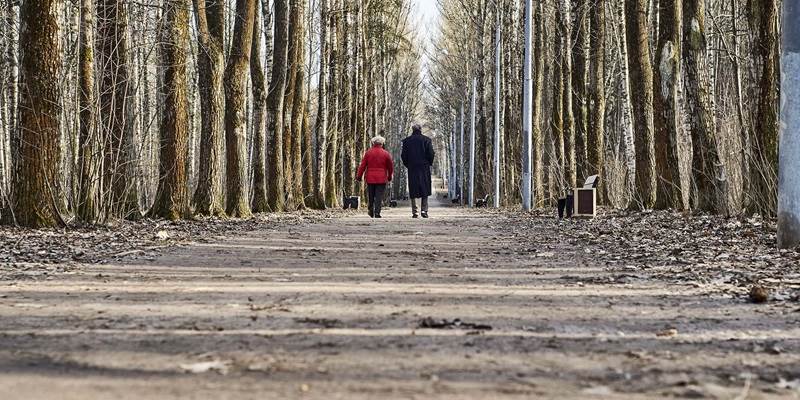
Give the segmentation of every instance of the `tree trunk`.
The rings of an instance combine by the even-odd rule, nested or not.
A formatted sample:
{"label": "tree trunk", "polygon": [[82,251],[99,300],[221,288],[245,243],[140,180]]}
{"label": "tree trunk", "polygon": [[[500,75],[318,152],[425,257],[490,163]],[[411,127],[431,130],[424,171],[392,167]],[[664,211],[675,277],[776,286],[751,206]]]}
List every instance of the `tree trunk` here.
{"label": "tree trunk", "polygon": [[692,140],[692,174],[695,188],[691,193],[693,198],[692,205],[699,210],[713,212],[728,212],[727,180],[717,147],[715,116],[713,112],[711,88],[708,77],[709,73],[705,53],[707,43],[705,29],[705,0],[684,0],[684,36],[685,50],[684,55],[686,63],[685,80],[687,109],[689,117],[689,124]]}
{"label": "tree trunk", "polygon": [[327,94],[327,71],[328,49],[327,19],[328,17],[328,0],[321,0],[320,7],[320,43],[319,66],[319,74],[317,90],[318,94],[317,119],[315,128],[316,143],[315,156],[316,164],[314,182],[314,197],[313,206],[318,209],[325,209],[325,186],[327,174],[327,141],[328,119]]}
{"label": "tree trunk", "polygon": [[222,142],[224,125],[224,97],[223,78],[225,61],[223,52],[225,15],[223,3],[219,1],[194,0],[195,13],[201,50],[198,54],[198,87],[200,95],[201,119],[200,160],[198,182],[193,198],[195,210],[198,214],[220,216],[225,214],[222,202],[224,197],[219,176],[222,170],[222,160],[220,152],[223,146]]}
{"label": "tree trunk", "polygon": [[[253,33],[251,53],[250,70],[253,95],[253,155],[252,159],[253,181],[252,208],[254,212],[260,213],[269,211],[266,186],[266,153],[265,140],[266,126],[265,119],[267,95],[265,77],[261,59],[261,43],[262,31],[259,17],[256,11]],[[270,14],[265,14],[263,18],[272,20]]]}
{"label": "tree trunk", "polygon": [[305,16],[305,0],[292,0],[296,3],[292,6],[292,13],[297,19],[297,29],[295,33],[294,62],[293,68],[295,76],[293,77],[294,83],[292,110],[291,129],[292,134],[291,171],[294,175],[293,184],[290,189],[293,194],[296,209],[305,209],[303,161],[304,148],[310,136],[306,135],[305,123],[306,119],[306,106],[307,100],[305,74],[306,67],[305,62],[306,39]]}
{"label": "tree trunk", "polygon": [[104,139],[105,154],[103,191],[105,196],[110,202],[107,206],[109,216],[135,219],[140,217],[138,188],[136,178],[136,165],[138,161],[135,156],[135,145],[133,141],[133,131],[129,126],[127,109],[130,98],[129,72],[127,62],[128,47],[127,40],[127,18],[124,4],[118,0],[99,0],[97,6],[98,28],[100,44],[100,56],[98,62],[102,69],[100,84],[100,103],[101,133]]}
{"label": "tree trunk", "polygon": [[3,88],[2,99],[5,125],[5,130],[0,136],[1,146],[4,150],[2,155],[3,159],[1,163],[4,167],[0,181],[0,212],[10,211],[10,192],[13,179],[13,153],[18,150],[15,138],[17,134],[17,88],[18,78],[17,44],[18,40],[16,35],[17,13],[14,6],[14,2],[10,0],[5,0],[0,8],[0,16],[6,28],[6,40],[5,47],[0,55],[3,60],[2,65],[5,78],[0,84]]}
{"label": "tree trunk", "polygon": [[187,70],[189,39],[189,25],[188,0],[166,0],[164,14],[166,26],[161,39],[163,44],[164,79],[162,88],[163,106],[161,130],[159,174],[159,184],[155,202],[150,215],[171,220],[186,218],[190,216],[186,167],[189,121],[187,91]]}
{"label": "tree trunk", "polygon": [[600,185],[598,189],[598,202],[605,203],[605,190],[607,186],[605,172],[605,117],[606,109],[605,76],[606,49],[605,45],[606,33],[606,2],[598,2],[591,14],[590,62],[592,67],[588,92],[589,100],[589,123],[587,135],[587,150],[588,174],[597,174],[600,178]]}
{"label": "tree trunk", "polygon": [[76,202],[76,215],[79,220],[91,224],[97,222],[99,214],[97,192],[97,162],[94,156],[99,149],[96,121],[96,103],[94,63],[95,30],[94,17],[95,8],[92,0],[81,0],[80,9],[79,68],[78,74],[79,84],[79,147],[78,164],[79,168],[78,191]]}
{"label": "tree trunk", "polygon": [[534,14],[535,46],[534,50],[535,60],[534,76],[533,111],[532,118],[533,174],[534,208],[540,208],[545,206],[545,198],[543,178],[544,169],[543,152],[542,111],[542,103],[544,91],[544,70],[545,66],[544,31],[544,20],[545,18],[543,2],[539,2],[536,11],[530,11]]}
{"label": "tree trunk", "polygon": [[[575,97],[573,103],[573,111],[575,118],[576,173],[578,179],[584,179],[590,174],[588,161],[589,99],[590,45],[591,40],[589,8],[590,10],[590,0],[574,0],[575,20],[575,32],[576,39],[572,75]],[[598,8],[602,8],[604,2],[598,2]]]}
{"label": "tree trunk", "polygon": [[225,72],[225,131],[226,153],[226,175],[227,197],[226,211],[230,217],[245,218],[251,215],[247,192],[247,166],[246,135],[247,131],[245,106],[247,98],[247,76],[250,66],[250,56],[252,43],[256,5],[255,0],[236,0],[236,19],[232,44]]}
{"label": "tree trunk", "polygon": [[[337,23],[338,17],[335,16],[329,17],[330,41],[330,48],[329,61],[326,68],[330,68],[329,89],[329,96],[332,100],[332,107],[328,112],[331,117],[328,129],[329,140],[327,150],[327,157],[328,168],[326,169],[325,198],[326,205],[333,207],[338,207],[338,195],[337,172],[341,171],[338,163],[339,159],[338,105],[339,84],[338,67],[338,60],[339,54],[337,35],[338,37]],[[334,9],[338,10],[339,0],[334,0]]]}
{"label": "tree trunk", "polygon": [[558,6],[556,10],[556,33],[553,38],[555,44],[554,57],[562,62],[555,62],[553,68],[553,75],[552,79],[555,84],[552,103],[553,107],[552,128],[556,162],[550,164],[553,171],[553,179],[550,179],[551,184],[550,193],[557,198],[561,196],[566,189],[566,180],[564,176],[566,160],[565,147],[565,124],[566,120],[564,107],[565,101],[565,83],[563,78],[565,66],[563,59],[563,55],[565,44],[567,34],[564,33],[562,7]]}
{"label": "tree trunk", "polygon": [[282,111],[283,137],[282,142],[284,173],[283,172],[284,184],[285,207],[290,210],[295,209],[296,205],[295,193],[293,189],[295,182],[295,175],[292,169],[294,142],[296,138],[292,123],[293,119],[293,108],[296,74],[296,63],[298,43],[298,33],[303,22],[294,12],[299,0],[289,0],[289,25],[287,45],[287,70],[285,78],[284,106]]}
{"label": "tree trunk", "polygon": [[678,117],[680,108],[678,92],[681,77],[682,37],[682,0],[660,0],[660,28],[657,48],[654,85],[654,115],[656,163],[658,176],[657,197],[655,207],[659,209],[683,209],[683,193],[679,167],[678,149],[679,125]]}
{"label": "tree trunk", "polygon": [[564,190],[568,190],[575,187],[577,183],[576,146],[575,121],[573,106],[572,57],[571,16],[570,4],[572,0],[561,0],[562,16],[562,29],[564,33],[563,63],[562,68],[563,93],[564,143],[564,171],[565,185]]}
{"label": "tree trunk", "polygon": [[757,33],[755,44],[761,66],[759,79],[758,96],[750,171],[751,191],[753,198],[750,202],[752,211],[759,211],[767,215],[776,215],[777,203],[776,205],[778,145],[778,112],[779,90],[778,86],[780,73],[779,63],[778,10],[779,0],[749,0],[751,30]]}
{"label": "tree trunk", "polygon": [[274,44],[273,49],[274,53],[270,86],[267,105],[268,161],[268,204],[271,211],[276,212],[284,211],[286,195],[284,175],[285,171],[283,146],[284,134],[284,108],[287,73],[289,30],[289,0],[274,0],[275,27]]}
{"label": "tree trunk", "polygon": [[354,163],[355,139],[356,133],[352,130],[351,119],[351,114],[354,108],[352,90],[355,68],[351,67],[352,58],[350,54],[350,4],[349,0],[344,0],[344,8],[342,20],[340,27],[340,42],[342,46],[342,56],[340,61],[342,76],[342,83],[340,87],[340,97],[342,101],[338,118],[340,125],[342,168],[342,196],[355,196]]}
{"label": "tree trunk", "polygon": [[[626,188],[631,188],[635,191],[636,183],[636,166],[635,145],[633,119],[633,107],[630,92],[631,87],[630,82],[630,70],[628,67],[630,59],[627,49],[628,47],[628,41],[626,37],[627,18],[625,14],[625,4],[626,0],[618,0],[615,4],[618,30],[616,52],[619,60],[620,76],[618,105],[620,112],[620,121],[622,132],[622,139],[618,142],[620,145],[624,144],[624,155],[627,175],[625,180]],[[630,201],[634,200],[638,196],[634,193]]]}
{"label": "tree trunk", "polygon": [[635,136],[636,170],[636,200],[633,207],[643,209],[650,209],[654,206],[656,199],[656,181],[654,135],[653,92],[653,79],[647,20],[647,0],[625,0],[626,28],[631,94],[633,109],[633,117]]}
{"label": "tree trunk", "polygon": [[21,30],[26,38],[20,42],[21,61],[20,66],[19,129],[15,161],[13,215],[17,223],[25,227],[42,228],[63,224],[58,211],[58,166],[60,154],[59,138],[60,132],[61,92],[59,82],[61,63],[58,40],[59,30],[57,19],[58,2],[53,0],[24,1],[21,8]]}

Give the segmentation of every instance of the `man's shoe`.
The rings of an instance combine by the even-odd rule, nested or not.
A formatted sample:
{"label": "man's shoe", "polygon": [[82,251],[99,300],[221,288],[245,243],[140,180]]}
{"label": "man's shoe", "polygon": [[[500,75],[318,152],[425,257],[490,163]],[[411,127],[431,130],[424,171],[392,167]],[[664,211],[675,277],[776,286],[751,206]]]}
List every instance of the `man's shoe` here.
{"label": "man's shoe", "polygon": [[379,219],[383,217],[379,214],[378,214],[373,217],[375,218],[379,218]]}
{"label": "man's shoe", "polygon": [[374,218],[373,212],[372,211],[368,211],[368,214],[370,218]]}
{"label": "man's shoe", "polygon": [[424,212],[421,214],[422,218],[426,218],[425,219],[429,218],[429,217],[427,212]]}
{"label": "man's shoe", "polygon": [[416,213],[414,214],[412,214],[412,218],[416,218],[415,219],[419,217]]}

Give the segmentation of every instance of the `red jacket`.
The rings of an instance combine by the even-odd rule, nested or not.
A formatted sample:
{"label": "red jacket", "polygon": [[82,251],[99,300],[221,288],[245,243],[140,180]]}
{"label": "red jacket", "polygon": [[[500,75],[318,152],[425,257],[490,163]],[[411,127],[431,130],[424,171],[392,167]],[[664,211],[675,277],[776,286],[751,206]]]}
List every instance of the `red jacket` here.
{"label": "red jacket", "polygon": [[394,169],[393,161],[391,155],[380,145],[375,145],[365,153],[357,172],[357,177],[360,181],[366,172],[366,184],[385,184],[392,180]]}

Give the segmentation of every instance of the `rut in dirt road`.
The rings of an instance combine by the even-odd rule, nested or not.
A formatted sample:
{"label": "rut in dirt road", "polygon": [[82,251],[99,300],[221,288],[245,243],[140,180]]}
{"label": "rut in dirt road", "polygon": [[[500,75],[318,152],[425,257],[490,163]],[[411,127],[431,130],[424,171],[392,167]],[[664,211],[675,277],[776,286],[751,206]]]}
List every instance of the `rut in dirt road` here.
{"label": "rut in dirt road", "polygon": [[790,394],[790,378],[800,373],[797,324],[777,306],[757,307],[697,288],[642,280],[619,283],[601,279],[610,274],[587,255],[564,244],[559,238],[525,242],[508,232],[520,221],[510,215],[440,207],[431,209],[431,220],[411,219],[409,208],[386,209],[382,221],[362,215],[240,233],[207,243],[178,247],[150,260],[142,259],[119,265],[91,265],[43,282],[16,281],[0,286],[0,399],[200,398],[300,398],[333,399],[414,398],[484,399],[489,398],[643,398],[700,396],[734,398],[746,385],[756,398],[781,398]]}

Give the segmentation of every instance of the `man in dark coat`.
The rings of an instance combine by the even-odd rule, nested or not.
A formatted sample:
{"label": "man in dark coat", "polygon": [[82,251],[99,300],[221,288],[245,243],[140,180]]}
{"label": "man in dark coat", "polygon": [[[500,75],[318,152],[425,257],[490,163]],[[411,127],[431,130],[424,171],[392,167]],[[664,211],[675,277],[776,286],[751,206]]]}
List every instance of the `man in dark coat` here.
{"label": "man in dark coat", "polygon": [[403,140],[401,157],[404,165],[408,170],[409,197],[411,198],[412,210],[412,217],[417,218],[419,216],[416,199],[421,199],[421,216],[428,219],[428,197],[432,195],[431,172],[431,167],[433,164],[435,155],[431,139],[422,134],[422,130],[420,125],[414,124],[412,135]]}

